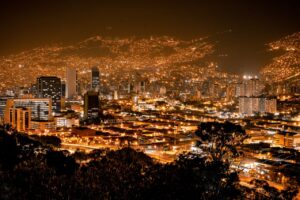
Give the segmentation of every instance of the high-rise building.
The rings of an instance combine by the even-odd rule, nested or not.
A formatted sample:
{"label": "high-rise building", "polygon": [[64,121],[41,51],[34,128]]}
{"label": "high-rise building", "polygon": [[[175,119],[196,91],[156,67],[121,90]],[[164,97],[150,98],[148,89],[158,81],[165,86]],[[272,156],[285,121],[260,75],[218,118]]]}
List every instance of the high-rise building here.
{"label": "high-rise building", "polygon": [[263,87],[262,83],[261,82],[257,77],[256,75],[255,77],[249,76],[244,76],[243,79],[242,83],[241,83],[237,86],[238,96],[247,96],[245,97],[257,96],[261,95],[261,94]]}
{"label": "high-rise building", "polygon": [[256,113],[276,113],[277,111],[277,102],[276,98],[270,97],[240,97],[239,100],[239,113],[247,116],[252,115]]}
{"label": "high-rise building", "polygon": [[100,108],[99,94],[98,92],[90,91],[84,95],[84,118],[88,119],[89,118],[98,118],[99,116],[99,106]]}
{"label": "high-rise building", "polygon": [[1,97],[0,98],[0,120],[1,122],[4,118],[5,111],[6,105],[8,99],[12,99],[14,97],[7,96],[3,96]]}
{"label": "high-rise building", "polygon": [[239,99],[239,110],[240,114],[247,115],[252,115],[256,113],[275,113],[276,111],[276,98],[274,98],[262,96],[263,85],[255,75],[255,77],[249,76],[244,76],[243,78],[243,82],[238,85],[237,88]]}
{"label": "high-rise building", "polygon": [[235,89],[234,85],[230,84],[228,86],[227,84],[226,91],[226,101],[232,101],[233,97],[234,97]]}
{"label": "high-rise building", "polygon": [[61,95],[62,97],[66,97],[66,82],[65,81],[61,81]]}
{"label": "high-rise building", "polygon": [[92,81],[91,79],[92,83],[91,84],[92,90],[97,91],[99,91],[100,87],[100,73],[98,67],[93,67],[92,70]]}
{"label": "high-rise building", "polygon": [[253,114],[252,103],[252,98],[250,97],[240,97],[239,100],[239,113],[245,115],[251,115]]}
{"label": "high-rise building", "polygon": [[31,112],[29,108],[17,107],[19,108],[10,108],[9,111],[9,122],[12,126],[14,128],[19,132],[25,131],[29,129],[30,129],[31,119]]}
{"label": "high-rise building", "polygon": [[67,99],[71,99],[75,97],[77,94],[77,73],[76,69],[71,68],[67,68],[66,71],[66,97]]}
{"label": "high-rise building", "polygon": [[52,100],[52,111],[55,113],[59,113],[61,108],[61,79],[57,77],[49,76],[44,76],[37,78],[37,89],[38,97],[41,98],[51,98]]}
{"label": "high-rise building", "polygon": [[34,98],[36,99],[11,99],[7,100],[7,102],[5,110],[5,120],[7,124],[9,121],[9,109],[12,108],[18,108],[20,107],[30,109],[31,115],[30,113],[31,119],[31,120],[46,121],[51,120],[52,116],[51,114],[52,108],[52,100],[50,99],[40,99]]}

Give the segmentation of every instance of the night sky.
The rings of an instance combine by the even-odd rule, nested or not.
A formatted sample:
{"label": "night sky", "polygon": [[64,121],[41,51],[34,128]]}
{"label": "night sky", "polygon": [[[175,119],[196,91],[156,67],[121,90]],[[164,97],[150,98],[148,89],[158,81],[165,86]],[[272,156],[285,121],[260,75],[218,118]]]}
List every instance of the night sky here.
{"label": "night sky", "polygon": [[278,0],[232,1],[221,0],[217,1],[185,0],[140,0],[136,1],[126,0],[114,0],[100,1],[84,0],[80,1],[72,0],[67,1],[59,0],[25,0],[21,1],[9,0],[1,0],[0,7],[0,55],[7,55],[40,46],[55,43],[63,43],[70,44],[97,35],[112,37],[138,36],[145,37],[152,35],[160,36],[167,35],[183,39],[189,39],[207,36],[213,41],[218,41],[217,46],[218,52],[229,55],[219,59],[220,67],[228,71],[241,73],[250,72],[255,72],[271,58],[265,51],[265,44],[289,34],[300,31],[300,0]]}

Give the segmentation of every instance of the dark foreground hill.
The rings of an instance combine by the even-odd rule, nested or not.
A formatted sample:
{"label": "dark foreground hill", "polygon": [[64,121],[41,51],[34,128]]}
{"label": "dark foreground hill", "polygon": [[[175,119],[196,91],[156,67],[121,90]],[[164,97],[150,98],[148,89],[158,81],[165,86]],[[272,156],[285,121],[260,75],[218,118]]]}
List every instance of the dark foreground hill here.
{"label": "dark foreground hill", "polygon": [[[229,164],[218,161],[210,161],[203,157],[191,154],[182,155],[173,163],[164,165],[156,162],[143,153],[127,148],[118,151],[98,150],[88,154],[77,152],[71,155],[67,152],[54,150],[52,146],[46,145],[25,135],[13,132],[9,134],[1,129],[0,134],[0,199],[94,199],[209,199],[289,199],[295,194],[295,190],[291,190],[280,192],[264,183],[257,182],[255,189],[241,187],[236,173],[229,170]],[[58,141],[54,140],[56,145]]]}

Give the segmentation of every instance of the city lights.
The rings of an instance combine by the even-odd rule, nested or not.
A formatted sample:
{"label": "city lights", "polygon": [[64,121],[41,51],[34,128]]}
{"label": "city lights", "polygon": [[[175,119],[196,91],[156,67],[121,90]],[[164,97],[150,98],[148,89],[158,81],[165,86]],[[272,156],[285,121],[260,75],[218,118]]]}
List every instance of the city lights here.
{"label": "city lights", "polygon": [[0,40],[0,199],[210,199],[300,199],[300,47],[299,14],[296,0],[272,2],[255,1],[245,2],[184,1],[180,0],[168,1],[88,1],[53,1],[34,2],[30,0],[24,2],[0,2],[1,27]]}

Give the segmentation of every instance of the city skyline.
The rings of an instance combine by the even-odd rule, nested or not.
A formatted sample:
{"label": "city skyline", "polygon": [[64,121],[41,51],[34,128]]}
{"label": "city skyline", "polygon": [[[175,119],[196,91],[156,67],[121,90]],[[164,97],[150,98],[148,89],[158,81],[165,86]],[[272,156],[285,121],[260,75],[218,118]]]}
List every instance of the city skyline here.
{"label": "city skyline", "polygon": [[137,200],[144,199],[176,199],[180,200],[199,199],[268,199],[289,200],[300,199],[300,41],[299,4],[296,0],[282,1],[244,1],[230,0],[224,1],[142,0],[118,1],[32,0],[26,1],[0,1],[0,199],[104,199]]}

